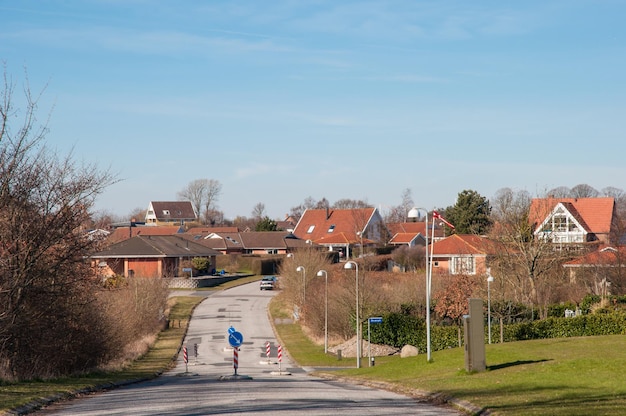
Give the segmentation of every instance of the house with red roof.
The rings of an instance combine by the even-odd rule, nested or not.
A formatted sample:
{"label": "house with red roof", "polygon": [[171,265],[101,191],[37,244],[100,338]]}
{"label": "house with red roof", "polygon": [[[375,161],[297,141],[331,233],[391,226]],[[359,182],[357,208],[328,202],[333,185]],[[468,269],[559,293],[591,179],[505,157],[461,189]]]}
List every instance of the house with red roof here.
{"label": "house with red roof", "polygon": [[299,220],[292,233],[298,238],[306,241],[310,241],[314,244],[326,247],[330,251],[339,252],[340,259],[352,258],[361,253],[353,253],[353,249],[379,244],[387,237],[388,231],[377,208],[342,209],[327,208],[323,209],[307,209]]}
{"label": "house with red roof", "polygon": [[609,243],[614,233],[616,221],[614,198],[608,197],[600,198],[536,198],[532,200],[529,212],[529,221],[534,227],[534,233],[537,238],[542,238],[557,243]]}
{"label": "house with red roof", "polygon": [[[391,237],[388,244],[396,246],[407,245],[412,248],[417,245],[425,245],[426,235],[425,222],[405,222],[401,223],[388,223],[387,226]],[[432,241],[438,241],[444,237],[444,231],[438,224],[434,224],[434,238],[433,235],[433,230],[431,226],[429,226],[428,235],[429,243]]]}
{"label": "house with red roof", "polygon": [[603,246],[597,250],[593,251],[563,264],[563,267],[569,272],[570,280],[585,279],[593,292],[598,295],[605,295],[609,294],[609,289],[612,284],[623,285],[626,280],[626,246]]}
{"label": "house with red roof", "polygon": [[489,258],[497,253],[495,244],[490,240],[482,236],[471,234],[454,234],[435,242],[429,250],[432,250],[433,273],[448,274],[465,274],[469,275],[484,274],[487,272],[487,263]]}

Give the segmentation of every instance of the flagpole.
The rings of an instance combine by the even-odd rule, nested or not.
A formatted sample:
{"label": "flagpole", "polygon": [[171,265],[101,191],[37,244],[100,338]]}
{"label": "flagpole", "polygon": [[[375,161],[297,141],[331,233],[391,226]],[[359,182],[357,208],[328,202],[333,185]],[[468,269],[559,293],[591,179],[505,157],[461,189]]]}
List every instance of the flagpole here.
{"label": "flagpole", "polygon": [[[432,224],[432,230],[430,244],[430,260],[428,265],[429,269],[427,275],[427,296],[429,300],[428,308],[430,308],[430,303],[432,283],[432,270],[433,258],[434,238],[435,220],[433,217]],[[430,328],[430,319],[428,325],[427,332],[428,330],[427,339],[427,361],[430,362],[431,360],[431,351]],[[431,311],[428,311],[429,316]],[[426,234],[428,231],[426,228]]]}
{"label": "flagpole", "polygon": [[[425,248],[427,264],[426,265],[426,321],[427,325],[426,329],[427,345],[427,362],[431,362],[431,345],[430,322],[430,296],[431,298],[430,282],[431,278],[430,277],[432,261],[432,258],[429,259],[428,246],[429,243],[428,238],[428,212],[426,209],[425,218],[425,244],[426,244]],[[434,218],[433,221],[434,224]]]}

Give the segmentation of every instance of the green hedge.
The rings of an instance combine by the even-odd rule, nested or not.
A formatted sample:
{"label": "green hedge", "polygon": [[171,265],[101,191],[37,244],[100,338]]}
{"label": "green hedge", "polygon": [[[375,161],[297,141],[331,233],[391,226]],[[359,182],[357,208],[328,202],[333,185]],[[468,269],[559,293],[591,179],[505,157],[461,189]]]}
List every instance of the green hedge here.
{"label": "green hedge", "polygon": [[[503,339],[507,342],[536,339],[602,335],[626,335],[626,312],[621,311],[606,313],[599,313],[567,318],[558,318],[552,317],[531,322],[504,325]],[[423,318],[397,313],[383,315],[383,323],[370,326],[372,343],[389,345],[400,348],[407,344],[415,346],[421,351],[426,351],[426,326]],[[443,326],[431,325],[431,350],[438,350],[459,347],[459,328],[455,326]],[[492,330],[492,342],[499,342],[499,326],[493,325]],[[488,329],[485,325],[485,343],[488,339]]]}
{"label": "green hedge", "polygon": [[603,313],[601,314],[583,315],[569,318],[552,318],[526,323],[507,325],[504,328],[504,341],[507,342],[521,340],[585,336],[602,335],[613,335],[626,334],[626,313],[622,312],[616,312],[608,314]]}

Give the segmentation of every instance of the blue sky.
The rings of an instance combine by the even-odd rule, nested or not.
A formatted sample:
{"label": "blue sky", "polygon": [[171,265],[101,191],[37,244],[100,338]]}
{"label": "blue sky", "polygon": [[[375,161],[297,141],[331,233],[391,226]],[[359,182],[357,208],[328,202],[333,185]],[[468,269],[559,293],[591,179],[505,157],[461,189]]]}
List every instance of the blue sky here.
{"label": "blue sky", "polygon": [[48,144],[62,152],[73,151],[76,158],[112,170],[121,180],[99,197],[96,208],[124,216],[154,200],[172,200],[192,179],[219,179],[223,187],[218,204],[228,218],[252,215],[253,207],[261,201],[270,217],[279,219],[310,196],[317,200],[362,199],[382,209],[400,204],[403,190],[409,188],[416,205],[427,208],[453,206],[459,192],[469,188],[490,199],[503,186],[538,194],[558,186],[626,187],[626,25],[626,2],[614,0],[472,1],[200,1],[118,0],[16,1],[0,0],[0,58],[21,89],[26,68],[32,91],[46,87],[40,106],[40,119],[50,114]]}

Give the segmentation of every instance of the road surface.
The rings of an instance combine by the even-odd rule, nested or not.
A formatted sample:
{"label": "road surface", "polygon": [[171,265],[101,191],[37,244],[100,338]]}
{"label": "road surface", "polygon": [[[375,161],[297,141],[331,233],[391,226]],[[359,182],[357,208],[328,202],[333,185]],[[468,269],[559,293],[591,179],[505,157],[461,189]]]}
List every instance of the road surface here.
{"label": "road surface", "polygon": [[[53,405],[36,413],[42,415],[125,415],[283,415],[435,415],[461,415],[457,410],[423,403],[409,397],[363,386],[331,381],[311,376],[306,370],[298,367],[284,353],[279,366],[277,359],[277,342],[267,315],[267,304],[275,293],[271,291],[259,291],[258,282],[211,294],[195,309],[185,341],[188,362],[185,363],[182,352],[174,369],[151,381],[139,383]],[[238,353],[238,367],[235,375],[233,362],[233,349],[229,343],[230,332],[237,332],[244,337]],[[270,342],[270,358],[267,357],[267,342]],[[233,342],[240,340],[235,335]]]}

